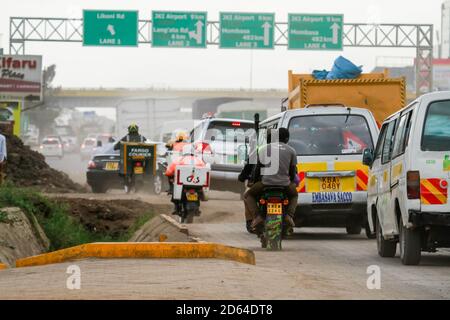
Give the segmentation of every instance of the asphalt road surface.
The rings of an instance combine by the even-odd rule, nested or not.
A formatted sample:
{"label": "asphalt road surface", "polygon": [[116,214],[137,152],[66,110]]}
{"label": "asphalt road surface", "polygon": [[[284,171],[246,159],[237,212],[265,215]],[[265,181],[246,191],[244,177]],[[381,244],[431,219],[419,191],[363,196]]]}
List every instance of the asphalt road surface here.
{"label": "asphalt road surface", "polygon": [[[420,266],[403,266],[398,258],[382,258],[377,255],[375,240],[369,240],[364,235],[348,236],[343,229],[296,229],[293,238],[283,242],[283,252],[269,252],[260,248],[258,239],[245,231],[243,220],[243,206],[237,194],[212,192],[209,201],[201,204],[202,214],[189,228],[191,234],[207,241],[217,242],[253,250],[256,256],[256,266],[221,260],[128,259],[116,260],[101,260],[95,259],[52,265],[0,271],[0,299],[19,298],[110,299],[284,299],[450,299],[450,252],[443,250],[434,254],[425,253]],[[119,190],[102,195],[86,194],[74,194],[68,196],[107,199],[118,198],[131,199],[135,198],[154,203],[168,203],[168,196],[151,196],[144,194],[125,195]],[[81,272],[81,290],[69,290],[66,286],[68,265],[79,265]],[[380,270],[380,289],[368,289],[367,282],[373,270]]]}

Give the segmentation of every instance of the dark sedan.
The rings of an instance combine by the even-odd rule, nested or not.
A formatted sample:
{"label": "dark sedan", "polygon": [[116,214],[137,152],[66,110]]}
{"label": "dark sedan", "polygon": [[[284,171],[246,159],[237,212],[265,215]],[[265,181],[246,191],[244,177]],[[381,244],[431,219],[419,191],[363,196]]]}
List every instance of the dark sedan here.
{"label": "dark sedan", "polygon": [[[114,142],[97,149],[88,164],[87,173],[86,171],[87,182],[94,193],[104,193],[111,189],[124,189],[123,178],[119,175],[120,155],[120,150],[114,150]],[[163,164],[165,160],[159,157],[157,159],[157,171],[152,184],[151,193],[160,194],[163,188],[167,187],[166,180],[163,174],[165,168]]]}

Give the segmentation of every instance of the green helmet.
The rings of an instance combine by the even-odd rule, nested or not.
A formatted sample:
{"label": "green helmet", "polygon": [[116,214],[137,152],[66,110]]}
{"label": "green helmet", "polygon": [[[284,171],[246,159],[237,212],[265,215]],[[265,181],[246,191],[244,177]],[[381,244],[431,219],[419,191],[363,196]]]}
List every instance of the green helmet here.
{"label": "green helmet", "polygon": [[133,123],[134,124],[130,124],[128,127],[128,133],[131,134],[137,134],[139,130],[139,126],[138,128],[137,124]]}

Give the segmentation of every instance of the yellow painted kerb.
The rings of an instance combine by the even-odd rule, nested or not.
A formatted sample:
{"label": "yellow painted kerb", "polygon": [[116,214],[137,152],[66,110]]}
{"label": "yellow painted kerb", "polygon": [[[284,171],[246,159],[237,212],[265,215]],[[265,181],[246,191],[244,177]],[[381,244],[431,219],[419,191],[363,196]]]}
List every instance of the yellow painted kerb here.
{"label": "yellow painted kerb", "polygon": [[192,243],[174,242],[170,243],[148,242],[124,242],[122,243],[93,243],[81,245],[48,253],[16,260],[16,267],[22,267],[43,265],[63,262],[76,259],[95,258],[213,258],[229,260],[255,265],[255,258],[254,253],[250,250],[232,247],[214,243]]}

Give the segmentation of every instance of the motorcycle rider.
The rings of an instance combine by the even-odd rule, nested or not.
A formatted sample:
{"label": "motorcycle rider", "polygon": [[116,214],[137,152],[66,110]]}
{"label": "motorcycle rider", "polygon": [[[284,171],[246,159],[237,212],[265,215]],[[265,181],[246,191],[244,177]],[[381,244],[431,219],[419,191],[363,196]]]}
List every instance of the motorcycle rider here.
{"label": "motorcycle rider", "polygon": [[[244,193],[244,200],[246,211],[247,227],[249,224],[249,219],[252,219],[251,225],[247,228],[254,232],[254,231],[259,224],[264,222],[264,218],[258,213],[257,201],[266,186],[281,186],[285,188],[289,203],[285,217],[285,222],[290,233],[295,225],[294,218],[298,198],[296,178],[297,174],[297,159],[295,150],[287,144],[289,140],[289,131],[285,128],[278,128],[278,141],[271,141],[271,130],[268,131],[267,144],[260,147],[257,152],[258,156],[258,163],[252,166],[248,165],[243,169],[239,178],[242,182],[242,179],[249,176],[249,172],[252,172],[253,185]],[[269,168],[268,163],[275,165],[276,172],[274,173],[264,169]],[[271,158],[272,151],[274,155],[279,155]],[[273,160],[279,163],[270,163]]]}
{"label": "motorcycle rider", "polygon": [[[202,158],[195,155],[195,151],[193,148],[192,144],[186,144],[182,150],[182,155],[174,159],[171,164],[167,168],[165,174],[169,180],[170,190],[170,194],[172,194],[171,200],[174,204],[175,208],[173,214],[177,214],[177,204],[173,197],[173,185],[175,172],[177,165],[191,165],[197,167],[205,167],[206,163],[202,159]],[[200,197],[203,202],[204,199],[204,194],[201,192]]]}
{"label": "motorcycle rider", "polygon": [[182,152],[184,146],[188,144],[189,144],[188,139],[188,134],[184,131],[180,131],[176,133],[175,141],[173,142],[171,141],[166,144],[166,148],[170,151],[178,152]]}
{"label": "motorcycle rider", "polygon": [[139,128],[137,124],[133,123],[128,126],[128,134],[124,136],[121,140],[114,145],[114,150],[119,150],[120,148],[120,142],[145,142],[147,139],[143,136],[139,134]]}

